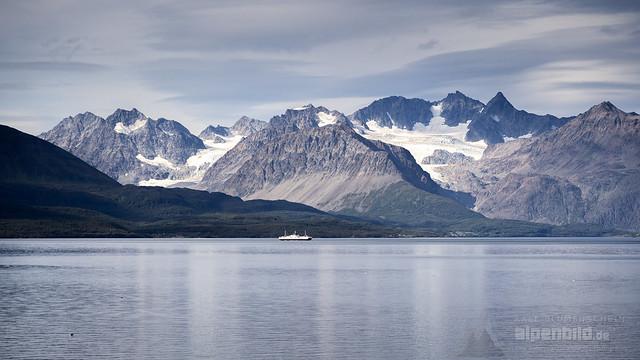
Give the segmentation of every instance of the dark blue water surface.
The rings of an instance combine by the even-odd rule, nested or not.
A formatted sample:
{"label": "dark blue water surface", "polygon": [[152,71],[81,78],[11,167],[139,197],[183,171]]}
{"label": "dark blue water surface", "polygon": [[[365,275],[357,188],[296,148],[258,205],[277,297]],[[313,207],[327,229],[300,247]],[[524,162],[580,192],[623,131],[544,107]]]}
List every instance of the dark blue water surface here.
{"label": "dark blue water surface", "polygon": [[186,358],[245,359],[295,358],[350,359],[526,359],[530,358],[621,359],[640,359],[640,244],[620,239],[473,240],[450,242],[443,240],[320,239],[309,242],[281,242],[269,239],[187,240],[81,240],[0,240],[0,358],[65,358],[177,359]]}

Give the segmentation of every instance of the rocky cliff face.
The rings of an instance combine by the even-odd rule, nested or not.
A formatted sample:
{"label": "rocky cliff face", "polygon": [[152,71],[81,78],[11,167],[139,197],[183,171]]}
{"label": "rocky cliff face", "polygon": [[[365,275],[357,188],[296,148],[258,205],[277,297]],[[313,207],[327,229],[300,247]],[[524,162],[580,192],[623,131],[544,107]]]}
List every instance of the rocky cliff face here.
{"label": "rocky cliff face", "polygon": [[444,150],[438,149],[433,152],[432,155],[424,157],[421,162],[422,164],[431,165],[461,164],[469,163],[473,161],[474,159],[459,152],[451,152]]}
{"label": "rocky cliff face", "polygon": [[137,183],[141,180],[152,178],[165,178],[179,164],[183,163],[199,150],[206,148],[201,140],[192,134],[178,122],[161,118],[156,120],[147,117],[136,109],[128,110],[119,109],[105,119],[88,112],[67,118],[51,130],[40,135],[44,139],[59,146],[77,156],[108,175],[122,183]]}
{"label": "rocky cliff face", "polygon": [[483,110],[475,114],[470,123],[466,139],[470,141],[474,141],[483,140],[489,144],[494,144],[503,142],[506,140],[515,138],[536,136],[546,131],[557,128],[565,124],[569,119],[565,118],[561,119],[551,115],[537,115],[521,110],[517,110],[505,97],[500,91],[487,104]]}
{"label": "rocky cliff face", "polygon": [[484,107],[483,103],[477,100],[471,98],[458,91],[454,93],[449,93],[445,98],[438,102],[442,107],[441,116],[446,119],[445,124],[449,126],[456,126],[461,123],[465,123],[481,112]]}
{"label": "rocky cliff face", "polygon": [[264,128],[268,125],[266,122],[245,116],[242,116],[233,126],[229,127],[218,125],[214,126],[210,125],[199,134],[199,137],[204,140],[212,140],[218,142],[224,142],[224,137],[243,136],[248,136]]}
{"label": "rocky cliff face", "polygon": [[[438,101],[429,101],[417,98],[409,99],[399,96],[386,97],[375,101],[366,107],[358,110],[350,116],[351,121],[368,129],[366,123],[372,121],[380,127],[414,130],[417,124],[428,126],[434,117],[442,117],[446,127],[455,127],[470,122],[466,130],[466,140],[470,142],[484,141],[488,144],[494,144],[521,137],[536,136],[544,132],[564,125],[570,119],[557,117],[550,115],[537,115],[521,110],[517,110],[500,91],[486,105],[457,91]],[[438,114],[434,116],[434,106],[438,109]]]}
{"label": "rocky cliff face", "polygon": [[214,140],[217,142],[225,142],[221,137],[226,137],[231,135],[229,128],[224,126],[219,125],[215,126],[209,125],[197,136],[204,140]]}
{"label": "rocky cliff face", "polygon": [[[244,139],[213,165],[204,176],[201,186],[211,191],[220,191],[245,198],[282,199],[306,204],[329,211],[353,211],[365,215],[373,203],[370,198],[377,193],[392,190],[400,184],[407,184],[418,191],[436,194],[442,191],[417,164],[409,152],[402,148],[376,141],[370,141],[357,134],[349,125],[349,121],[343,114],[320,107],[309,105],[302,108],[287,110],[285,114],[272,118],[270,126]],[[465,214],[472,214],[453,201],[445,198],[445,203]]]}
{"label": "rocky cliff face", "polygon": [[427,126],[432,116],[431,109],[432,103],[425,100],[416,98],[410,99],[400,96],[392,96],[377,100],[366,107],[356,111],[350,117],[352,121],[362,124],[365,127],[367,122],[372,121],[376,122],[380,127],[397,127],[403,129],[413,129],[417,122]]}
{"label": "rocky cliff face", "polygon": [[230,132],[235,135],[248,136],[252,134],[265,128],[268,124],[267,122],[251,118],[246,116],[242,116],[241,118],[237,120],[235,124],[230,128]]}
{"label": "rocky cliff face", "polygon": [[626,229],[640,229],[640,162],[640,116],[634,113],[625,113],[608,102],[604,102],[581,114],[560,128],[546,132],[537,137],[489,146],[481,161],[450,167],[446,170],[447,181],[453,189],[472,192],[477,197],[476,209],[489,217],[517,219],[557,224],[580,223],[594,223]]}

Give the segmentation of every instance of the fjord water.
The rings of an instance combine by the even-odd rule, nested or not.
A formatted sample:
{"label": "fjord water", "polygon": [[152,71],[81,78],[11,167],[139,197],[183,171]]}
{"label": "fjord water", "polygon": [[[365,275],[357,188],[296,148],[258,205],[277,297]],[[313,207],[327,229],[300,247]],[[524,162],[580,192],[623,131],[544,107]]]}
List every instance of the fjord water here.
{"label": "fjord water", "polygon": [[[315,240],[303,243],[281,242],[270,239],[191,240],[10,240],[0,241],[0,353],[2,358],[144,358],[155,359],[190,358],[241,359],[286,358],[360,359],[536,358],[627,359],[640,358],[640,244],[620,239],[471,240],[460,242],[442,240],[350,239]],[[561,331],[563,336],[549,340],[545,331]]]}

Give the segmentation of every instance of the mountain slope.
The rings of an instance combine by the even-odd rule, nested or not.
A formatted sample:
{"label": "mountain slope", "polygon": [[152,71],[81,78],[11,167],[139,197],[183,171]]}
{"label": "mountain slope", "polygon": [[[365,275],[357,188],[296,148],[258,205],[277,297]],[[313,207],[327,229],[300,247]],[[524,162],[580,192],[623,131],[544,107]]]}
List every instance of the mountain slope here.
{"label": "mountain slope", "polygon": [[506,98],[500,91],[487,104],[483,110],[475,114],[469,126],[469,130],[466,136],[466,140],[473,141],[483,140],[490,144],[500,143],[513,138],[536,136],[544,132],[564,125],[569,119],[561,119],[551,115],[537,115],[521,110],[517,110]]}
{"label": "mountain slope", "polygon": [[233,126],[229,127],[219,125],[215,126],[210,125],[199,134],[199,138],[206,140],[225,141],[219,137],[248,136],[266,127],[267,123],[263,121],[251,118],[246,116],[243,116],[235,122]]}
{"label": "mountain slope", "polygon": [[202,140],[193,135],[178,122],[161,118],[157,120],[150,119],[136,109],[128,110],[119,109],[105,119],[90,113],[79,114],[65,119],[51,130],[40,135],[40,137],[67,150],[108,175],[122,183],[137,183],[143,180],[166,178],[171,172],[176,170],[176,164],[184,163],[187,159],[205,147]]}
{"label": "mountain slope", "polygon": [[[208,190],[221,191],[246,198],[281,199],[304,203],[324,210],[369,216],[368,211],[382,204],[375,202],[379,193],[393,192],[400,187],[406,185],[416,189],[416,193],[427,192],[440,199],[442,203],[467,217],[478,216],[454,201],[440,196],[445,193],[419,166],[408,151],[402,148],[377,141],[370,141],[357,134],[349,125],[349,120],[345,116],[322,107],[309,106],[288,110],[284,115],[273,117],[269,127],[246,138],[226,154],[209,169],[201,185]],[[422,208],[414,210],[424,216],[428,216]],[[376,213],[375,218],[385,218]],[[406,200],[396,199],[398,204]],[[400,216],[392,220],[401,220]]]}
{"label": "mountain slope", "polygon": [[329,215],[308,206],[284,201],[245,200],[220,193],[211,193],[187,189],[171,189],[152,187],[123,186],[64,150],[43,140],[5,126],[0,126],[0,158],[1,162],[0,191],[0,237],[101,236],[275,236],[285,228],[305,228],[327,236],[379,236],[397,234],[397,229],[361,221],[344,219]]}
{"label": "mountain slope", "polygon": [[427,125],[432,116],[430,108],[433,104],[425,100],[416,98],[410,99],[400,96],[392,96],[377,100],[366,107],[358,110],[350,116],[351,120],[363,124],[365,127],[367,122],[372,121],[381,127],[396,127],[410,130],[414,128],[415,124],[419,123]]}
{"label": "mountain slope", "polygon": [[[436,180],[441,180],[440,169],[448,164],[435,165],[421,161],[439,151],[446,151],[452,153],[460,153],[472,159],[479,159],[487,145],[483,140],[477,141],[469,141],[465,138],[471,118],[483,109],[484,104],[457,91],[447,95],[444,99],[433,103],[418,99],[407,99],[400,97],[386,98],[373,103],[369,106],[358,111],[350,117],[360,119],[358,124],[354,119],[354,127],[359,134],[368,139],[381,141],[406,148],[421,166],[426,171]],[[395,115],[399,118],[404,119],[406,126],[402,127],[397,124],[385,124],[365,116],[372,113],[383,114],[392,109],[389,106],[397,103],[405,103],[422,104],[421,112],[411,111]],[[396,106],[396,112],[412,107],[407,104],[406,106]],[[394,99],[394,101],[382,101],[386,99]]]}
{"label": "mountain slope", "polygon": [[109,177],[95,169],[83,161],[56,146],[44,141],[35,141],[32,136],[0,124],[0,182],[7,183],[52,184],[62,184],[75,187],[89,185],[104,187],[119,187],[118,183]]}
{"label": "mountain slope", "polygon": [[634,113],[625,113],[607,101],[593,107],[556,130],[546,132],[537,137],[495,145],[488,148],[482,160],[472,164],[454,165],[446,171],[452,188],[473,193],[477,196],[476,209],[487,216],[562,224],[581,222],[594,223],[626,229],[640,230],[640,164],[640,116]]}

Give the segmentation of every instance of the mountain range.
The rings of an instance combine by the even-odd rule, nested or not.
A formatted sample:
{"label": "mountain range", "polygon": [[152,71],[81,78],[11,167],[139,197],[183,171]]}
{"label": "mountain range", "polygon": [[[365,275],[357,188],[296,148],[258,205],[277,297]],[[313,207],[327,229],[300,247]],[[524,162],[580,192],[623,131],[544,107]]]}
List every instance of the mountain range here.
{"label": "mountain range", "polygon": [[572,119],[564,126],[536,137],[490,146],[480,161],[453,165],[446,169],[446,178],[451,188],[472,193],[476,199],[476,210],[488,216],[498,218],[508,218],[556,224],[581,223],[595,223],[623,229],[640,229],[640,115],[633,113],[625,113],[609,102],[603,102]]}
{"label": "mountain range", "polygon": [[[449,193],[434,182],[406,149],[360,136],[351,126],[349,119],[340,113],[321,107],[307,106],[289,111],[272,119],[269,127],[246,138],[222,157],[207,171],[200,185],[208,191],[219,191],[249,199],[285,199],[306,204],[327,211],[351,214],[401,222],[409,219],[406,213],[394,216],[394,208],[406,209],[407,196],[399,196],[400,191],[408,191],[411,196],[410,202],[423,203],[411,212],[412,222],[425,223],[433,218],[442,221],[478,216],[457,202],[446,197]],[[436,203],[441,205],[437,214],[434,207]],[[385,207],[387,211],[378,212]]]}
{"label": "mountain range", "polygon": [[[394,96],[380,99],[348,115],[319,106],[308,105],[288,110],[266,122],[244,117],[231,127],[209,126],[196,137],[174,120],[149,119],[136,110],[119,110],[105,119],[87,113],[68,118],[40,137],[65,149],[122,183],[182,187],[221,192],[247,199],[281,199],[305,204],[326,212],[409,226],[430,226],[437,223],[450,224],[469,219],[493,218],[522,220],[554,224],[596,224],[630,230],[640,230],[639,202],[633,185],[638,167],[632,155],[638,153],[637,114],[623,112],[607,102],[577,116],[562,118],[547,114],[539,115],[516,109],[500,91],[485,104],[456,91],[437,101]],[[615,157],[619,147],[624,147],[624,159]],[[565,163],[571,161],[582,164],[570,169]],[[610,125],[601,133],[607,121],[621,126]]]}
{"label": "mountain range", "polygon": [[305,229],[319,237],[473,236],[552,236],[574,234],[600,235],[611,232],[598,228],[580,229],[513,221],[489,219],[466,210],[460,218],[421,226],[401,226],[389,222],[375,221],[349,216],[330,214],[305,205],[281,200],[245,200],[218,192],[210,192],[181,188],[146,187],[131,185],[122,185],[70,153],[48,142],[0,124],[0,201],[0,237],[187,237],[275,237],[286,229]]}
{"label": "mountain range", "polygon": [[[360,220],[334,216],[305,205],[283,201],[245,200],[221,193],[200,191],[182,188],[143,187],[121,184],[68,152],[50,143],[6,126],[0,126],[0,237],[254,237],[275,237],[285,229],[307,229],[318,236],[396,236],[403,233],[402,229]],[[438,233],[423,229],[408,234],[434,235]]]}

